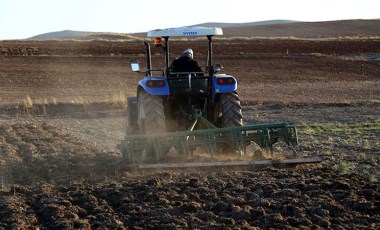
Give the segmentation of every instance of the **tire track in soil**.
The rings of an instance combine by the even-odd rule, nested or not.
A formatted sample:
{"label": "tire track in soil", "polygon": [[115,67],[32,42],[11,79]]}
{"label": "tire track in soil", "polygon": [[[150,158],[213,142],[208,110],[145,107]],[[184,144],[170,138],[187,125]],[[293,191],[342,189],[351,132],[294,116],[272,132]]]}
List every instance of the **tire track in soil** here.
{"label": "tire track in soil", "polygon": [[13,130],[14,130],[12,126],[3,126],[3,124],[0,128],[1,131],[0,136],[1,140],[2,158],[1,160],[6,162],[11,161],[22,161],[22,156],[19,156],[18,151],[19,153],[18,148],[14,148],[14,143],[16,143],[20,142],[20,138],[16,136]]}
{"label": "tire track in soil", "polygon": [[[85,218],[90,220],[91,224],[91,228],[98,228],[121,229],[125,229],[123,223],[111,205],[107,203],[107,200],[103,197],[98,195],[96,189],[94,189],[94,186],[89,185],[85,185],[85,189],[79,188],[75,185],[73,185],[68,188],[70,197],[73,201],[73,204],[77,205],[82,210],[82,214]],[[106,195],[112,195],[111,193]]]}
{"label": "tire track in soil", "polygon": [[[35,195],[33,195],[33,204],[32,206],[41,225],[42,226],[48,229],[90,229],[90,225],[87,219],[80,218],[82,210],[78,207],[72,204],[71,200],[66,197],[61,195],[58,190],[51,185],[45,184],[39,192]],[[52,193],[57,194],[52,197]]]}
{"label": "tire track in soil", "polygon": [[114,152],[105,152],[89,143],[83,143],[78,137],[64,133],[61,129],[46,124],[42,122],[17,122],[13,123],[0,124],[0,137],[1,161],[0,170],[5,183],[12,184],[20,184],[24,185],[42,181],[53,183],[65,183],[83,178],[96,180],[111,176],[115,174],[115,166],[120,157]]}

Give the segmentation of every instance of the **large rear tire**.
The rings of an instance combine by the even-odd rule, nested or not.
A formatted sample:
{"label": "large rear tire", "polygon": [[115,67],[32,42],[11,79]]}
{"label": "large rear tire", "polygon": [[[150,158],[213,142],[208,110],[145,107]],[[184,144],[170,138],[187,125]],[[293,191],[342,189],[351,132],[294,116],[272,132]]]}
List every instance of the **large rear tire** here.
{"label": "large rear tire", "polygon": [[[158,96],[148,94],[148,93],[143,90],[139,92],[138,97],[137,122],[139,129],[139,134],[143,135],[146,134],[158,133],[165,132],[166,128],[165,123],[165,118],[163,102],[162,98]],[[146,146],[146,150],[145,148],[139,157],[138,155],[136,160],[144,162],[152,159],[156,159],[155,152],[152,146]]]}
{"label": "large rear tire", "polygon": [[222,128],[227,127],[232,127],[243,126],[242,113],[242,108],[240,103],[240,99],[237,93],[233,92],[234,93],[223,94],[221,95],[220,100],[220,109],[222,114],[221,119],[221,126]]}
{"label": "large rear tire", "polygon": [[[219,100],[215,107],[214,114],[214,119],[218,127],[224,128],[229,127],[239,127],[243,126],[243,122],[242,109],[240,102],[240,98],[236,92],[229,93],[220,95]],[[230,143],[225,143],[218,148],[218,152],[224,155],[233,153],[237,150],[234,144]]]}
{"label": "large rear tire", "polygon": [[137,115],[138,119],[137,121],[139,128],[140,134],[147,134],[165,132],[165,119],[163,101],[161,97],[149,94],[144,91],[140,91],[138,98],[138,106]]}

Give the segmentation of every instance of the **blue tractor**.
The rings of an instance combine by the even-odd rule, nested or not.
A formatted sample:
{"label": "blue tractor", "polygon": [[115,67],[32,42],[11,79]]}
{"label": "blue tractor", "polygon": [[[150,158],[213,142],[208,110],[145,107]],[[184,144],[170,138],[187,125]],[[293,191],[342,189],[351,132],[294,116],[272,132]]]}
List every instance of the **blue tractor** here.
{"label": "blue tractor", "polygon": [[[131,67],[134,72],[144,73],[144,78],[139,81],[137,88],[137,97],[127,97],[127,135],[118,147],[126,160],[132,164],[141,167],[148,165],[155,167],[168,167],[160,163],[167,163],[168,159],[167,153],[174,149],[181,161],[181,166],[194,166],[185,164],[198,164],[196,166],[204,165],[204,162],[198,163],[190,162],[193,151],[200,146],[210,154],[212,165],[219,164],[226,165],[226,163],[215,163],[218,155],[227,153],[235,154],[239,157],[243,156],[247,146],[253,143],[273,153],[273,144],[279,141],[283,141],[294,149],[297,144],[297,135],[295,127],[286,123],[243,126],[242,108],[237,90],[237,80],[233,76],[221,73],[222,66],[218,64],[214,66],[212,61],[213,49],[213,37],[223,34],[222,29],[215,27],[182,27],[149,31],[147,36],[154,39],[154,46],[162,49],[165,63],[163,67],[156,69],[152,67],[150,44],[144,41],[146,47],[147,69],[141,72],[138,61],[131,61]],[[196,37],[206,36],[208,41],[207,62],[202,70],[181,72],[175,71],[171,68],[169,53],[169,37]],[[240,161],[227,163],[234,166],[249,163]]]}
{"label": "blue tractor", "polygon": [[[153,37],[155,42],[155,47],[161,47],[164,53],[165,65],[162,69],[153,69],[151,63],[151,55],[149,43],[145,42],[147,50],[147,68],[144,72],[145,76],[139,83],[137,89],[137,97],[128,97],[127,131],[127,135],[140,135],[156,133],[182,131],[187,130],[194,120],[196,115],[201,115],[217,127],[225,127],[242,126],[242,115],[240,101],[237,92],[237,80],[232,76],[220,73],[222,67],[219,65],[213,66],[212,59],[212,37],[218,35],[222,35],[222,30],[218,28],[192,27],[187,27],[183,28],[179,28],[160,30],[156,30],[148,32],[148,37]],[[208,40],[208,52],[207,65],[203,71],[191,72],[173,72],[170,66],[169,59],[169,38],[180,36],[207,36]],[[139,71],[139,67],[137,62],[132,62],[132,71]]]}

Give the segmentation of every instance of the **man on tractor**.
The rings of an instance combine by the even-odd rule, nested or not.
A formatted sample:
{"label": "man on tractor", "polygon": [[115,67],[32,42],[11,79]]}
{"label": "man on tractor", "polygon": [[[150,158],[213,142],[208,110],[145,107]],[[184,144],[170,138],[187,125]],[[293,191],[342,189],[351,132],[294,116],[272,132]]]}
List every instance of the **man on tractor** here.
{"label": "man on tractor", "polygon": [[191,49],[185,49],[180,57],[175,59],[172,63],[171,68],[172,72],[202,72],[202,70],[199,64],[196,60],[193,59],[193,50]]}

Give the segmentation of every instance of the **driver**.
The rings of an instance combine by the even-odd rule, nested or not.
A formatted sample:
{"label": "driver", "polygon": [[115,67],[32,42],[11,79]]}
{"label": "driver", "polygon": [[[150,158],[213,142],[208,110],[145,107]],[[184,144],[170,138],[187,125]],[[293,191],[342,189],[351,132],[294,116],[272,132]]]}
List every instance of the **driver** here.
{"label": "driver", "polygon": [[172,72],[202,72],[202,70],[200,66],[197,61],[193,59],[193,50],[191,49],[185,49],[180,57],[179,57],[174,60],[173,61],[171,67]]}

